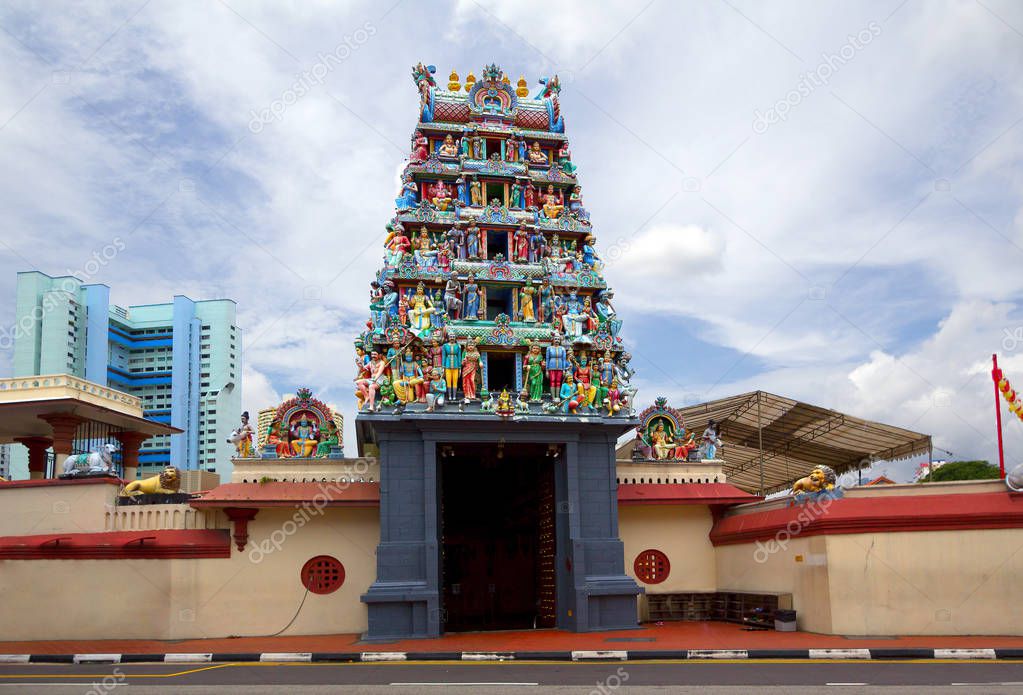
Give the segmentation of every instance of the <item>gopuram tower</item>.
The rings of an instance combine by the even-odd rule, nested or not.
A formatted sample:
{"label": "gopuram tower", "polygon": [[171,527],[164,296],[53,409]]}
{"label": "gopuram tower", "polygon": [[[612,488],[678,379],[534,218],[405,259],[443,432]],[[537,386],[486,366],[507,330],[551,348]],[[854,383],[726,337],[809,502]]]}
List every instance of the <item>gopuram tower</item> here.
{"label": "gopuram tower", "polygon": [[420,114],[393,219],[388,223],[383,262],[370,289],[370,320],[356,342],[357,435],[361,455],[378,455],[381,467],[381,530],[376,580],[362,598],[369,608],[369,639],[436,636],[450,631],[542,627],[587,631],[635,627],[637,584],[624,573],[622,542],[618,539],[615,446],[618,437],[634,426],[632,372],[586,210],[560,112],[558,77],[540,79],[540,90],[531,98],[524,78],[513,84],[497,65],[485,66],[479,78],[451,73],[446,89],[436,84],[434,67],[418,64],[412,75],[420,97]]}

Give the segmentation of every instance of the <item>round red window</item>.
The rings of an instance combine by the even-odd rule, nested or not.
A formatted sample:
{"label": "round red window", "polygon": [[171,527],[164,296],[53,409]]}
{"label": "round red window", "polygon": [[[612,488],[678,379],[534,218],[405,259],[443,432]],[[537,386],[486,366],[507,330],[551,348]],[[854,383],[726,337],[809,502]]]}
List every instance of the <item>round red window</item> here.
{"label": "round red window", "polygon": [[312,558],[306,562],[301,571],[301,582],[310,592],[318,594],[329,594],[341,587],[345,578],[345,571],[341,562],[332,556],[323,555]]}
{"label": "round red window", "polygon": [[647,584],[657,584],[665,581],[670,572],[670,563],[667,557],[663,552],[653,549],[648,549],[639,553],[634,562],[634,572],[637,578]]}

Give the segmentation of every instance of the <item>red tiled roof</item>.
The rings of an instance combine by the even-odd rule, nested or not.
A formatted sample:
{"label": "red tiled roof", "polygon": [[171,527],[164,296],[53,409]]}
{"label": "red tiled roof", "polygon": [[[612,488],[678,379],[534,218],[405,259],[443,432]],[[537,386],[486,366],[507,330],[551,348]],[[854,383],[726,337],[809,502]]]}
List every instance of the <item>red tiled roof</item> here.
{"label": "red tiled roof", "polygon": [[230,556],[230,539],[228,530],[194,530],[131,531],[7,536],[0,537],[0,560],[93,559],[158,559],[181,558],[226,558]]}
{"label": "red tiled roof", "polygon": [[848,498],[775,508],[725,517],[715,522],[709,537],[714,545],[747,543],[774,538],[783,531],[790,536],[836,534],[1013,528],[1023,528],[1023,494],[1005,492]]}
{"label": "red tiled roof", "polygon": [[374,507],[380,504],[379,483],[309,482],[268,482],[264,483],[224,483],[189,502],[194,507],[259,507],[296,506],[305,502],[328,507],[341,506]]}
{"label": "red tiled roof", "polygon": [[61,479],[56,478],[38,479],[31,479],[12,481],[0,481],[0,489],[65,486],[72,485],[88,485],[101,484],[122,485],[123,481],[114,477],[109,477],[98,476],[94,477]]}
{"label": "red tiled roof", "polygon": [[758,501],[762,498],[744,491],[728,483],[683,483],[681,484],[619,484],[618,489],[618,501],[620,505],[669,504],[738,504]]}

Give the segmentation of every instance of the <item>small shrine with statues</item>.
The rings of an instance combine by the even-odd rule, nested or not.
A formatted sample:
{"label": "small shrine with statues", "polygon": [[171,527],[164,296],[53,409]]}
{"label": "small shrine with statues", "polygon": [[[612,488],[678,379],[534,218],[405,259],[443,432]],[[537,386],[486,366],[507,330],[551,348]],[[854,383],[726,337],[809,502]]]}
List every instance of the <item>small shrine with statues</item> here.
{"label": "small shrine with statues", "polygon": [[[266,409],[259,414],[258,457],[279,459],[306,458],[343,459],[343,418],[330,407],[314,397],[310,388],[299,388],[294,397],[288,399],[276,407]],[[245,450],[244,438],[235,444],[240,458]],[[243,414],[243,425],[236,432],[244,430],[248,420],[247,414]]]}
{"label": "small shrine with statues", "polygon": [[[491,412],[501,416],[543,414],[618,417],[631,415],[635,393],[629,356],[620,337],[621,323],[613,303],[614,293],[606,284],[593,226],[583,201],[579,170],[573,160],[559,106],[560,83],[557,76],[540,79],[540,89],[531,97],[524,77],[514,82],[495,64],[484,67],[479,78],[470,72],[464,82],[452,71],[445,89],[437,84],[433,68],[418,64],[411,75],[420,95],[420,111],[393,216],[386,226],[383,261],[370,290],[370,319],[355,345],[355,387],[359,411]],[[492,395],[499,406],[487,409],[485,394]]]}
{"label": "small shrine with statues", "polygon": [[719,427],[712,419],[698,440],[694,432],[687,431],[680,411],[669,406],[667,398],[658,396],[652,405],[639,414],[640,424],[636,429],[636,440],[630,457],[635,461],[689,461],[716,460],[721,443]]}

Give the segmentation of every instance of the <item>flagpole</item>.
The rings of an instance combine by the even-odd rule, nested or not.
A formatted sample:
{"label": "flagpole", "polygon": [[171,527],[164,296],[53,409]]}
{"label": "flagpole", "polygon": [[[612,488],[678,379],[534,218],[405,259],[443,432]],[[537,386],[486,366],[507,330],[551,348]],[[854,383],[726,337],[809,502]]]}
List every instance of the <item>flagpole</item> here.
{"label": "flagpole", "polygon": [[997,359],[997,355],[993,353],[992,358],[993,363],[992,376],[994,384],[994,391],[996,411],[996,421],[999,462],[1000,478],[1005,479],[1004,457],[1000,408],[1000,400],[998,384],[1002,377],[1002,373],[998,366]]}

